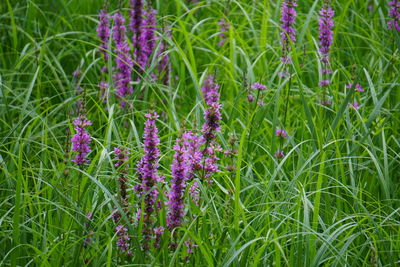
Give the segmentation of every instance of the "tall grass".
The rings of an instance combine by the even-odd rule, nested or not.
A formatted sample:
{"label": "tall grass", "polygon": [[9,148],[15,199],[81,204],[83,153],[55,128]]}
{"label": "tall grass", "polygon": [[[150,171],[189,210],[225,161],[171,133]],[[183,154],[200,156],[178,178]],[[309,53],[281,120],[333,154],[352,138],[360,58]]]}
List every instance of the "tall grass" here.
{"label": "tall grass", "polygon": [[[173,38],[166,38],[173,71],[172,85],[166,86],[143,80],[146,93],[134,92],[131,110],[122,110],[112,98],[105,106],[99,99],[98,85],[101,65],[98,40],[95,33],[101,1],[87,0],[83,1],[3,0],[0,4],[0,234],[0,266],[83,266],[85,261],[92,266],[141,265],[171,266],[191,264],[203,266],[397,266],[400,256],[400,120],[400,35],[387,29],[387,1],[332,1],[336,13],[332,53],[333,71],[331,89],[334,104],[329,107],[319,106],[317,97],[320,65],[318,60],[317,13],[322,1],[298,0],[298,40],[293,49],[293,78],[278,78],[283,67],[280,61],[279,29],[280,1],[213,1],[151,1],[158,12],[158,25],[170,25]],[[214,175],[212,184],[201,183],[201,207],[189,203],[185,224],[176,230],[180,238],[174,251],[169,248],[170,237],[164,235],[160,248],[144,253],[138,238],[132,240],[133,258],[125,258],[116,247],[115,226],[111,218],[115,204],[121,210],[117,200],[117,172],[110,153],[116,145],[126,146],[131,152],[128,164],[130,192],[138,182],[135,167],[142,154],[143,115],[152,109],[162,115],[157,121],[161,142],[160,172],[170,181],[174,140],[183,129],[196,129],[202,126],[204,105],[200,88],[207,74],[215,74],[220,85],[223,108],[222,130],[218,138],[223,149],[230,148],[229,137],[236,136],[236,158],[220,156],[221,171]],[[78,83],[86,90],[87,115],[93,124],[88,130],[93,137],[90,165],[80,169],[73,165],[68,141],[71,137],[76,96],[71,73],[79,67],[84,71]],[[260,82],[268,86],[262,107],[247,101],[245,85]],[[355,92],[344,88],[353,78],[366,89],[360,96],[361,109],[355,110],[349,107]],[[274,153],[280,145],[274,131],[283,125],[289,134],[283,159],[275,159]],[[218,48],[218,22],[223,17],[230,25],[226,44]],[[188,255],[184,242],[189,239],[198,244],[192,255]],[[142,225],[132,225],[125,215],[124,219],[131,233],[140,233]],[[284,118],[287,85],[290,89],[286,124]],[[165,226],[165,206],[157,218]],[[236,165],[235,172],[226,171],[225,165]],[[89,235],[92,240],[87,248],[83,248],[84,241]],[[139,206],[141,200],[131,197],[132,206]],[[110,3],[110,10],[117,10],[119,3]],[[93,218],[88,225],[87,212],[93,212]],[[156,69],[156,57],[151,65]]]}

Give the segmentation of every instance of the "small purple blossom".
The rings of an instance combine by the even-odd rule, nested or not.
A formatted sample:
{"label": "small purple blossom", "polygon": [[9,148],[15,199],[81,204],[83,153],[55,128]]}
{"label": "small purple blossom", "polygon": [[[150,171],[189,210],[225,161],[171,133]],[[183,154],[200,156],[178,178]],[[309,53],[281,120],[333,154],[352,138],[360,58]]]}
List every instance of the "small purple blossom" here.
{"label": "small purple blossom", "polygon": [[395,30],[399,32],[400,32],[400,1],[398,0],[392,0],[394,1],[389,1],[388,6],[389,4],[389,12],[388,17],[389,15],[390,19],[387,23],[389,29]]}
{"label": "small purple blossom", "polygon": [[262,91],[268,88],[267,87],[267,86],[264,85],[260,83],[257,82],[252,85],[251,86],[252,89]]}
{"label": "small purple blossom", "polygon": [[78,153],[73,161],[76,165],[81,166],[89,162],[86,158],[87,154],[91,151],[90,146],[91,138],[89,134],[84,128],[88,126],[93,124],[83,115],[80,115],[78,119],[74,120],[73,123],[75,127],[76,134],[72,137],[71,141],[73,145],[72,150]]}
{"label": "small purple blossom", "polygon": [[164,234],[164,229],[165,231],[164,227],[160,226],[159,227],[155,227],[153,233],[154,231],[154,246],[155,248],[159,248],[160,247],[160,243],[162,235]]}
{"label": "small purple blossom", "polygon": [[278,151],[274,153],[274,157],[280,159],[285,157],[284,151],[282,150],[278,150]]}
{"label": "small purple blossom", "polygon": [[115,229],[118,239],[116,244],[120,249],[120,250],[124,252],[129,256],[133,255],[132,254],[132,252],[130,250],[130,240],[131,240],[128,234],[128,229],[124,226],[120,224]]}
{"label": "small purple blossom", "polygon": [[358,110],[360,108],[360,104],[356,101],[355,101],[349,105],[355,110]]}
{"label": "small purple blossom", "polygon": [[322,80],[319,82],[319,86],[324,87],[329,85],[330,84],[330,80]]}
{"label": "small purple blossom", "polygon": [[[355,91],[363,92],[366,91],[362,88],[360,84],[356,84],[355,87]],[[345,86],[346,89],[351,89],[353,87],[353,83],[351,83]]]}
{"label": "small purple blossom", "polygon": [[199,186],[197,181],[194,181],[192,185],[189,189],[188,192],[196,206],[199,206],[199,202],[200,198],[199,193]]}
{"label": "small purple blossom", "polygon": [[277,137],[286,138],[288,137],[288,135],[286,131],[282,129],[277,129],[275,132],[275,134]]}
{"label": "small purple blossom", "polygon": [[247,98],[250,103],[253,102],[254,102],[254,96],[252,94],[248,94],[247,97]]}

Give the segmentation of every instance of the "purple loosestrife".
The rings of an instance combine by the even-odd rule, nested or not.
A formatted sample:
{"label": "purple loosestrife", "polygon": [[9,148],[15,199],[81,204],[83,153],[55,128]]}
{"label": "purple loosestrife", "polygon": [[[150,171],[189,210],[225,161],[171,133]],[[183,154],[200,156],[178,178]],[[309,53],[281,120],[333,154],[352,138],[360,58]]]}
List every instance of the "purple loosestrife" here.
{"label": "purple loosestrife", "polygon": [[229,30],[230,26],[230,24],[229,23],[224,20],[226,19],[222,19],[217,23],[220,27],[220,32],[219,37],[222,39],[218,42],[218,46],[221,47],[223,46],[228,39],[227,34]]}
{"label": "purple loosestrife", "polygon": [[296,0],[286,0],[282,2],[281,17],[280,21],[282,22],[281,27],[282,30],[281,35],[282,54],[281,59],[282,64],[290,64],[292,61],[289,55],[290,49],[290,42],[295,43],[296,41],[296,29],[294,28],[295,20],[297,14],[295,8],[297,5]]}
{"label": "purple loosestrife", "polygon": [[116,13],[114,16],[115,23],[113,27],[113,38],[115,42],[116,48],[115,52],[116,54],[116,63],[117,71],[114,75],[114,79],[116,84],[116,95],[120,100],[119,104],[122,108],[126,108],[126,99],[127,95],[133,93],[133,89],[130,84],[131,80],[131,71],[133,64],[132,60],[130,56],[130,49],[128,44],[126,40],[126,34],[125,19],[120,13]]}
{"label": "purple loosestrife", "polygon": [[189,168],[188,162],[189,162],[188,154],[184,144],[184,139],[177,139],[174,147],[175,153],[173,161],[171,166],[172,174],[171,188],[168,194],[169,199],[167,203],[169,211],[167,215],[167,224],[169,229],[172,230],[177,227],[181,226],[184,215],[184,203],[183,198],[184,194],[185,182],[188,178]]}
{"label": "purple loosestrife", "polygon": [[288,135],[286,131],[282,129],[277,129],[275,133],[277,137],[286,138],[288,137]]}
{"label": "purple loosestrife", "polygon": [[329,59],[330,52],[330,48],[333,42],[333,32],[334,20],[333,22],[334,11],[329,5],[329,1],[325,1],[323,8],[319,12],[320,17],[318,22],[319,24],[319,32],[320,48],[319,50],[321,54],[321,60],[323,67],[321,71],[324,79],[319,82],[319,86],[324,87],[328,86],[330,84],[330,80],[326,78],[327,74],[331,74],[330,63],[330,57]]}
{"label": "purple loosestrife", "polygon": [[143,247],[146,251],[149,247],[149,244],[151,237],[153,219],[153,215],[158,194],[158,191],[156,185],[160,178],[157,171],[160,152],[158,148],[159,143],[158,130],[155,124],[155,120],[159,117],[156,112],[151,112],[145,115],[146,119],[143,137],[144,141],[144,157],[139,161],[137,169],[141,182],[140,189],[135,189],[143,195],[144,199],[143,223],[144,225],[143,232],[145,240],[144,241]]}
{"label": "purple loosestrife", "polygon": [[143,0],[131,0],[130,3],[130,9],[131,7],[130,16],[130,23],[129,27],[132,32],[132,45],[134,49],[134,59],[137,65],[141,49],[141,45],[139,41],[139,38],[143,29],[144,23],[144,13]]}
{"label": "purple loosestrife", "polygon": [[156,45],[156,38],[155,34],[156,24],[156,18],[155,16],[157,12],[153,9],[145,10],[145,19],[144,24],[140,33],[139,39],[138,40],[140,48],[141,46],[140,53],[136,56],[138,56],[137,61],[141,71],[144,71],[149,63],[150,58],[155,49]]}
{"label": "purple loosestrife", "polygon": [[115,228],[115,229],[118,238],[117,242],[117,246],[119,247],[121,251],[125,253],[129,256],[132,256],[133,254],[131,250],[130,249],[130,238],[128,233],[128,229],[124,226],[120,224]]}
{"label": "purple loosestrife", "polygon": [[215,141],[217,132],[220,132],[221,108],[221,104],[219,103],[220,95],[218,91],[220,87],[219,85],[215,83],[214,77],[211,75],[207,77],[207,78],[202,89],[207,108],[204,112],[204,116],[205,122],[202,127],[202,143],[205,143],[205,148],[202,150],[204,163],[203,169],[205,178],[210,178],[213,173],[218,171],[218,167],[217,163],[219,159],[216,155],[216,152],[221,150]]}
{"label": "purple loosestrife", "polygon": [[78,119],[74,120],[73,123],[75,127],[76,134],[72,137],[71,141],[73,145],[72,148],[73,151],[77,152],[77,156],[76,154],[74,161],[77,166],[82,166],[90,161],[86,159],[87,154],[91,151],[90,146],[91,138],[89,134],[84,128],[92,124],[91,123],[84,115],[80,115]]}
{"label": "purple loosestrife", "polygon": [[110,35],[110,29],[109,16],[104,10],[100,10],[99,17],[99,24],[97,28],[97,33],[100,39],[101,43],[100,47],[100,51],[103,55],[104,60],[107,61],[109,56],[108,51],[108,46]]}
{"label": "purple loosestrife", "polygon": [[389,1],[388,6],[389,4],[390,9],[389,10],[389,16],[391,19],[387,22],[388,28],[400,32],[400,2],[399,0],[395,0],[393,1]]}

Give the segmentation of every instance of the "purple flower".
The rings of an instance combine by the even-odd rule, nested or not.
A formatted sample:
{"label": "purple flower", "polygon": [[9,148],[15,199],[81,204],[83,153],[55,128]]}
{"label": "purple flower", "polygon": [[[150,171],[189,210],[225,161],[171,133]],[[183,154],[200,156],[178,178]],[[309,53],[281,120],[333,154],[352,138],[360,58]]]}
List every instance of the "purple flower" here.
{"label": "purple flower", "polygon": [[126,164],[129,159],[129,151],[126,149],[119,147],[115,147],[114,150],[115,155],[114,158],[116,162],[114,166],[119,168],[118,171],[118,178],[120,190],[121,204],[127,213],[128,211],[128,205],[127,201],[128,197],[127,190],[127,176],[128,172],[127,169],[128,165]]}
{"label": "purple flower", "polygon": [[[355,87],[355,91],[363,92],[366,91],[362,88],[360,84],[356,84]],[[351,89],[353,87],[353,83],[351,83],[345,86],[346,89]]]}
{"label": "purple flower", "polygon": [[118,225],[115,229],[118,239],[116,244],[117,244],[121,251],[126,253],[129,257],[130,255],[131,257],[132,253],[130,250],[130,238],[128,234],[128,231],[126,227],[122,225]]}
{"label": "purple flower", "polygon": [[263,91],[264,90],[268,88],[264,85],[260,83],[257,82],[252,85],[251,86],[252,89],[257,90]]}
{"label": "purple flower", "polygon": [[144,156],[138,163],[137,171],[141,181],[140,188],[136,188],[144,197],[144,203],[145,207],[143,213],[143,221],[144,225],[143,232],[145,240],[143,247],[145,250],[149,248],[148,243],[151,238],[151,225],[153,221],[152,217],[155,210],[155,206],[158,194],[156,184],[160,179],[157,171],[159,166],[158,163],[160,152],[158,148],[159,143],[158,130],[155,124],[155,120],[159,117],[156,112],[151,112],[145,115],[146,119],[143,137],[144,141]]}
{"label": "purple flower", "polygon": [[332,101],[328,99],[324,100],[318,100],[318,103],[321,105],[328,106],[332,105]]}
{"label": "purple flower", "polygon": [[220,127],[219,122],[221,119],[221,104],[218,103],[220,96],[219,91],[220,86],[214,82],[214,77],[210,75],[206,79],[202,88],[203,93],[205,101],[208,107],[204,112],[204,116],[205,122],[202,127],[202,131],[205,142],[208,144],[216,137],[216,133],[220,131]]}
{"label": "purple flower", "polygon": [[110,29],[109,16],[104,10],[100,10],[99,17],[99,23],[97,29],[97,33],[100,39],[101,43],[100,47],[100,51],[103,55],[104,60],[107,61],[108,59],[108,46],[110,34]]}
{"label": "purple flower", "polygon": [[359,103],[356,101],[355,101],[349,105],[355,110],[358,110],[360,107]]}
{"label": "purple flower", "polygon": [[390,8],[389,10],[389,14],[388,14],[391,19],[387,22],[388,28],[391,29],[395,30],[399,32],[400,32],[400,1],[396,0],[392,1],[391,0],[388,4]]}
{"label": "purple flower", "polygon": [[327,64],[330,62],[329,59],[330,48],[332,44],[333,40],[333,32],[334,20],[333,22],[334,11],[331,7],[327,6],[324,6],[319,12],[320,17],[319,20],[319,32],[320,48],[320,52],[322,56],[322,61]]}
{"label": "purple flower", "polygon": [[330,84],[330,80],[322,80],[319,82],[319,86],[324,87],[329,85]]}
{"label": "purple flower", "polygon": [[143,30],[144,24],[144,14],[145,12],[143,6],[143,0],[131,0],[130,3],[130,9],[131,7],[130,16],[130,22],[129,27],[132,32],[132,45],[134,49],[134,59],[137,63],[140,56],[141,46],[139,41],[139,37],[140,37]]}
{"label": "purple flower", "polygon": [[247,97],[247,98],[249,102],[253,102],[254,100],[254,96],[252,94],[248,94]]}
{"label": "purple flower", "polygon": [[195,171],[197,171],[203,169],[202,162],[203,153],[201,152],[200,147],[203,144],[204,140],[202,137],[192,133],[191,131],[187,131],[183,133],[182,138],[184,141],[185,148],[188,159],[188,178],[189,180],[193,179],[195,175]]}
{"label": "purple flower", "polygon": [[282,22],[281,27],[282,30],[281,35],[282,55],[281,59],[282,63],[287,64],[291,64],[291,59],[288,54],[290,50],[290,42],[296,42],[296,29],[294,28],[295,20],[297,14],[295,8],[297,5],[296,0],[286,0],[282,2],[281,17],[280,21]]}
{"label": "purple flower", "polygon": [[277,129],[275,133],[277,137],[286,138],[288,137],[288,135],[286,131],[282,129]]}
{"label": "purple flower", "polygon": [[279,159],[286,157],[285,156],[284,151],[282,150],[278,150],[278,151],[274,153],[274,157],[278,158]]}
{"label": "purple flower", "polygon": [[186,245],[187,249],[187,253],[189,254],[193,254],[194,250],[194,248],[198,247],[198,245],[193,242],[189,240],[188,240],[183,243]]}
{"label": "purple flower", "polygon": [[172,230],[177,227],[181,226],[184,214],[184,204],[183,200],[185,183],[184,183],[188,178],[189,168],[188,161],[189,163],[188,154],[184,143],[184,139],[177,139],[174,147],[175,153],[173,161],[171,166],[172,172],[172,176],[171,187],[168,196],[169,199],[167,203],[169,211],[167,215],[167,224],[169,229]]}
{"label": "purple flower", "polygon": [[85,129],[86,126],[92,125],[90,121],[83,115],[80,115],[78,119],[74,120],[73,123],[75,127],[76,134],[72,137],[71,141],[73,145],[72,150],[77,152],[78,153],[73,161],[76,165],[81,166],[89,162],[86,158],[87,154],[91,151],[90,146],[91,138],[89,134]]}
{"label": "purple flower", "polygon": [[160,226],[159,227],[155,227],[154,230],[154,236],[155,234],[154,239],[155,237],[154,246],[155,248],[159,248],[160,246],[161,237],[164,233],[164,227]]}
{"label": "purple flower", "polygon": [[199,204],[200,197],[199,194],[199,186],[197,181],[194,181],[192,185],[189,189],[188,192],[196,206],[200,205]]}
{"label": "purple flower", "polygon": [[157,13],[155,9],[151,9],[144,12],[145,17],[144,24],[140,33],[139,39],[138,40],[140,48],[138,56],[136,60],[137,60],[139,66],[141,71],[144,71],[149,63],[150,58],[154,51],[156,46],[156,38],[155,34],[156,24],[156,17],[155,17]]}
{"label": "purple flower", "polygon": [[130,56],[130,49],[128,44],[126,41],[126,29],[124,25],[125,21],[124,17],[118,12],[114,16],[115,25],[113,27],[113,38],[117,47],[115,51],[116,55],[116,63],[117,71],[114,75],[114,79],[116,84],[116,96],[120,99],[120,103],[119,103],[122,108],[126,107],[126,103],[125,99],[127,95],[133,93],[133,89],[130,84],[131,80],[131,71],[133,64],[132,60]]}
{"label": "purple flower", "polygon": [[221,39],[218,44],[219,47],[223,46],[227,40],[227,36],[226,36],[229,30],[230,24],[225,21],[225,19],[222,19],[217,23],[220,27],[220,32],[219,36]]}

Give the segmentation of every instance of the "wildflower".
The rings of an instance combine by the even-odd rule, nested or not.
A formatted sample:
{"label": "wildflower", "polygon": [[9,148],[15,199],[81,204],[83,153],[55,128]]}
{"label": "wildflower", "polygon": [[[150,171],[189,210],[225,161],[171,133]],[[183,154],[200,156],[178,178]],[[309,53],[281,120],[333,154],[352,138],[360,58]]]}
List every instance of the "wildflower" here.
{"label": "wildflower", "polygon": [[279,159],[284,158],[285,157],[284,152],[283,150],[278,150],[278,151],[274,153],[274,157],[278,158]]}
{"label": "wildflower", "polygon": [[192,133],[192,131],[187,131],[182,134],[182,138],[184,141],[186,152],[188,159],[188,180],[190,180],[194,178],[194,172],[202,169],[202,159],[203,155],[201,151],[200,150],[200,145],[201,147],[203,141],[201,137],[197,135]]}
{"label": "wildflower", "polygon": [[334,10],[326,4],[319,12],[320,17],[319,20],[319,38],[321,47],[320,48],[320,52],[322,56],[322,62],[326,63],[327,65],[330,61],[329,58],[330,48],[332,44],[333,40],[333,33],[332,29],[334,25],[333,19],[332,19],[334,15]]}
{"label": "wildflower", "polygon": [[117,246],[122,250],[120,251],[126,252],[128,256],[132,256],[132,252],[130,250],[130,238],[128,234],[128,229],[124,226],[120,224],[115,229],[118,238],[117,242]]}
{"label": "wildflower", "polygon": [[258,106],[264,106],[265,104],[263,100],[259,100],[257,103]]}
{"label": "wildflower", "polygon": [[192,185],[189,189],[188,192],[196,206],[200,205],[199,204],[199,186],[197,181],[194,181]]}
{"label": "wildflower", "polygon": [[[356,84],[355,86],[355,90],[360,92],[364,92],[365,91],[361,86],[360,84]],[[353,87],[353,83],[351,83],[347,85],[344,87],[347,89],[349,89]]]}
{"label": "wildflower", "polygon": [[254,100],[254,96],[252,94],[248,94],[247,97],[247,98],[249,102],[253,102]]}
{"label": "wildflower", "polygon": [[73,123],[75,127],[76,134],[72,137],[71,141],[73,145],[72,150],[78,153],[73,161],[76,165],[81,166],[89,162],[86,158],[87,154],[91,151],[90,146],[91,138],[89,134],[84,128],[88,126],[93,124],[83,115],[80,115],[78,119],[74,120]]}
{"label": "wildflower", "polygon": [[398,0],[389,1],[389,3],[388,4],[390,8],[389,10],[389,14],[388,14],[391,19],[387,22],[388,28],[391,29],[395,30],[399,32],[400,32],[400,1]]}
{"label": "wildflower", "polygon": [[107,61],[109,56],[108,51],[108,45],[110,34],[110,29],[109,16],[104,10],[100,10],[99,17],[99,23],[97,29],[97,33],[100,39],[101,43],[100,47],[100,51],[103,55],[104,60]]}
{"label": "wildflower", "polygon": [[113,27],[113,38],[115,42],[116,46],[116,65],[118,70],[116,74],[114,74],[114,79],[116,83],[116,96],[121,100],[119,104],[122,108],[126,107],[126,103],[125,99],[127,95],[133,93],[133,89],[130,84],[131,80],[131,69],[133,65],[132,60],[130,56],[130,49],[128,44],[126,41],[126,29],[124,25],[125,21],[124,17],[120,13],[116,13],[114,16],[115,25]]}
{"label": "wildflower", "polygon": [[159,227],[155,227],[154,230],[154,236],[155,234],[154,239],[155,237],[154,246],[155,248],[159,248],[160,246],[161,237],[164,233],[164,227],[160,226]]}
{"label": "wildflower", "polygon": [[160,178],[157,172],[160,153],[158,146],[159,145],[158,130],[155,124],[155,120],[159,117],[156,112],[151,112],[145,115],[146,119],[143,137],[144,141],[144,157],[139,161],[137,169],[141,182],[140,188],[135,190],[139,191],[144,197],[144,203],[145,207],[143,213],[143,221],[144,225],[143,232],[145,240],[143,246],[144,250],[149,248],[148,243],[151,238],[151,225],[153,221],[152,217],[155,210],[154,208],[158,194],[158,190],[154,187]]}
{"label": "wildflower", "polygon": [[264,85],[260,83],[257,82],[255,83],[251,86],[252,89],[262,91],[266,89],[267,87]]}
{"label": "wildflower", "polygon": [[202,131],[205,141],[208,145],[215,137],[216,133],[220,131],[220,127],[219,122],[221,118],[221,114],[220,112],[221,108],[221,104],[218,103],[220,96],[218,91],[220,87],[214,82],[214,77],[210,75],[207,78],[202,89],[205,101],[208,106],[204,113],[205,124],[203,124]]}
{"label": "wildflower", "polygon": [[189,169],[188,162],[188,155],[182,139],[177,139],[174,147],[175,153],[173,161],[171,166],[173,178],[171,182],[171,188],[168,194],[169,199],[167,203],[169,211],[167,215],[167,224],[169,229],[171,230],[177,227],[181,226],[184,213],[184,204],[183,200],[185,183],[184,183],[188,178],[188,173]]}
{"label": "wildflower", "polygon": [[322,80],[319,82],[319,86],[324,87],[329,85],[330,84],[330,80]]}
{"label": "wildflower", "polygon": [[143,0],[131,0],[130,3],[130,21],[129,28],[132,32],[132,44],[134,51],[134,57],[133,57],[137,65],[141,52],[141,48],[142,48],[139,40],[144,26],[144,15],[145,11],[143,5]]}
{"label": "wildflower", "polygon": [[144,71],[149,62],[149,60],[156,46],[155,28],[156,22],[156,18],[155,16],[157,12],[153,9],[151,9],[144,12],[145,17],[144,24],[142,27],[138,41],[141,48],[140,49],[137,60],[141,71]]}
{"label": "wildflower", "polygon": [[227,38],[226,34],[228,33],[229,29],[230,26],[228,22],[225,21],[225,19],[222,19],[217,23],[220,27],[220,32],[219,36],[221,39],[218,44],[219,47],[223,46],[227,40]]}
{"label": "wildflower", "polygon": [[198,247],[198,245],[193,242],[189,240],[188,240],[183,243],[186,245],[187,249],[187,253],[189,254],[193,254],[194,252],[194,248]]}
{"label": "wildflower", "polygon": [[359,103],[356,101],[355,101],[349,105],[355,110],[358,110],[360,107]]}
{"label": "wildflower", "polygon": [[277,137],[286,138],[288,137],[288,135],[286,131],[282,129],[277,129],[275,133]]}
{"label": "wildflower", "polygon": [[296,42],[296,29],[294,28],[295,20],[297,14],[295,8],[297,5],[296,0],[286,0],[282,2],[281,17],[280,21],[282,22],[281,26],[282,30],[281,35],[282,55],[281,60],[283,64],[291,64],[291,59],[288,54],[290,50],[290,42]]}
{"label": "wildflower", "polygon": [[326,100],[318,100],[318,103],[321,105],[328,106],[332,105],[332,101],[328,99],[324,99]]}

